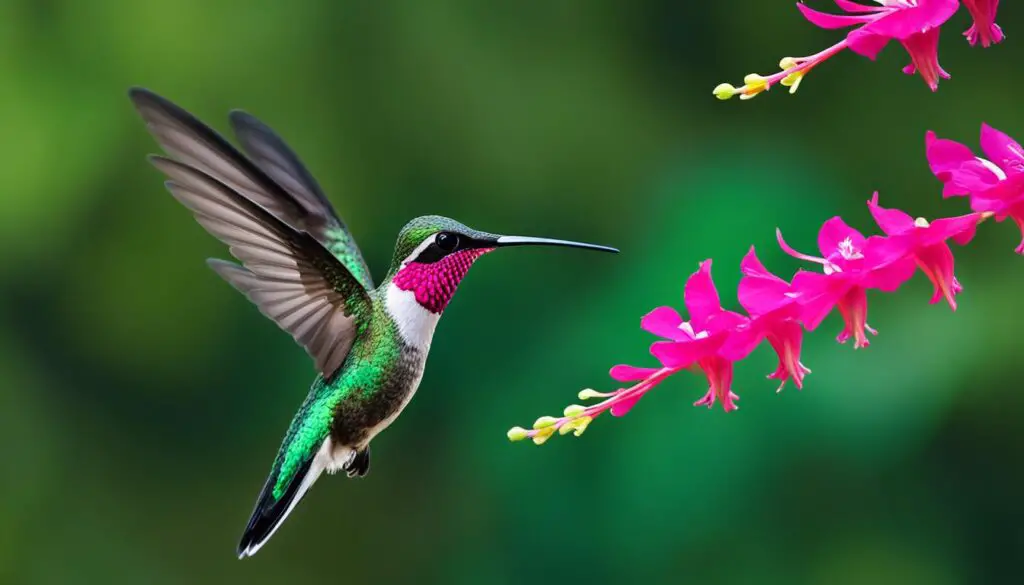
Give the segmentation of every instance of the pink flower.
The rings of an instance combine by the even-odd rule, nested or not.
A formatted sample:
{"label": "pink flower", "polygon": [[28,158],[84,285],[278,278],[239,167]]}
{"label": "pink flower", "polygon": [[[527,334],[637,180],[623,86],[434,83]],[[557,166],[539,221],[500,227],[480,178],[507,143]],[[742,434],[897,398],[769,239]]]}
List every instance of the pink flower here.
{"label": "pink flower", "polygon": [[1022,230],[1022,242],[1016,249],[1017,254],[1024,254],[1024,148],[1006,134],[983,123],[981,131],[981,148],[987,158],[976,157],[968,147],[955,141],[937,138],[933,131],[926,134],[926,154],[932,171],[944,184],[943,196],[970,196],[971,207],[974,211],[994,214],[998,222],[1010,217]]}
{"label": "pink flower", "polygon": [[743,100],[751,98],[779,83],[790,87],[790,94],[795,91],[803,77],[815,67],[843,50],[848,48],[856,53],[874,60],[891,39],[899,41],[910,56],[911,62],[903,71],[909,74],[918,73],[933,91],[937,90],[940,78],[950,78],[938,63],[939,28],[959,9],[959,0],[876,0],[878,6],[861,4],[850,0],[834,0],[846,14],[838,15],[820,12],[809,8],[801,2],[796,5],[805,18],[813,24],[826,29],[837,29],[855,27],[842,41],[816,54],[798,58],[787,57],[780,62],[781,72],[765,77],[754,74],[746,76],[744,86],[737,88],[727,84],[718,85],[713,93],[721,100],[739,94]]}
{"label": "pink flower", "polygon": [[930,302],[934,304],[944,297],[955,312],[957,306],[954,296],[963,290],[954,273],[954,260],[952,252],[946,240],[951,239],[960,245],[965,245],[974,237],[977,225],[982,217],[979,213],[956,217],[939,219],[929,222],[923,218],[914,219],[901,210],[881,208],[878,204],[878,193],[876,192],[868,203],[871,212],[877,224],[888,236],[905,239],[911,256],[922,271],[934,286],[934,293]]}
{"label": "pink flower", "polygon": [[838,308],[844,320],[845,327],[836,339],[842,344],[852,336],[855,341],[854,348],[869,346],[865,331],[878,334],[867,325],[867,289],[875,288],[887,292],[894,291],[912,276],[915,266],[908,254],[908,244],[900,240],[875,236],[868,238],[846,225],[840,217],[834,217],[824,223],[818,235],[818,242],[822,257],[814,257],[797,252],[783,240],[781,231],[777,229],[777,239],[783,250],[791,256],[823,265],[824,274],[800,271],[794,277],[792,284],[794,290],[800,294],[799,301],[803,307],[801,321],[808,330],[814,330],[833,308]]}
{"label": "pink flower", "polygon": [[972,47],[980,41],[984,48],[1000,42],[1005,38],[1001,29],[995,22],[999,0],[962,0],[975,22],[964,34]]}
{"label": "pink flower", "polygon": [[678,370],[695,365],[703,371],[709,381],[709,389],[705,396],[696,402],[694,406],[705,405],[711,407],[717,399],[727,411],[734,410],[737,397],[731,390],[733,362],[744,358],[754,349],[758,340],[752,335],[736,335],[741,331],[745,333],[750,320],[740,314],[722,309],[717,291],[711,277],[711,259],[700,264],[700,269],[689,278],[685,286],[684,301],[690,316],[690,321],[684,321],[672,307],[659,307],[644,317],[640,325],[646,330],[671,341],[653,343],[650,350],[665,368]]}
{"label": "pink flower", "polygon": [[740,265],[743,276],[739,284],[738,295],[739,302],[751,316],[750,330],[757,336],[766,338],[778,356],[778,369],[767,377],[781,381],[777,391],[781,391],[787,380],[792,379],[798,389],[802,388],[804,376],[811,371],[800,362],[803,331],[798,321],[802,309],[797,300],[801,294],[794,290],[791,284],[768,271],[756,256],[755,250],[752,246]]}

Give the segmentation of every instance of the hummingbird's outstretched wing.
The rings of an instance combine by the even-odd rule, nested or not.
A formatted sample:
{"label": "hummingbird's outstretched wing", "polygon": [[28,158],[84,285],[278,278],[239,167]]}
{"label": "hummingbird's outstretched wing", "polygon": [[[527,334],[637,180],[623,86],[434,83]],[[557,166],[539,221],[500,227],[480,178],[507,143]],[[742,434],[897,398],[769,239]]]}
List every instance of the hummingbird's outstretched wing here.
{"label": "hummingbird's outstretched wing", "polygon": [[232,255],[242,262],[242,266],[216,260],[210,265],[223,277],[256,304],[262,313],[273,320],[307,350],[325,378],[331,378],[346,358],[353,342],[372,309],[368,293],[341,262],[308,233],[296,230],[238,192],[198,169],[168,158],[151,156],[152,163],[170,179],[165,184],[174,197],[193,212],[197,221],[210,233],[229,246]]}
{"label": "hummingbird's outstretched wing", "polygon": [[319,218],[324,225],[315,235],[352,273],[368,290],[373,288],[372,277],[352,234],[333,208],[315,179],[284,140],[268,126],[252,115],[240,110],[231,111],[229,119],[234,132],[244,151],[266,174],[300,201],[309,213]]}
{"label": "hummingbird's outstretched wing", "polygon": [[349,232],[315,182],[288,147],[266,127],[247,114],[232,115],[232,123],[245,148],[255,160],[250,160],[220,135],[171,101],[143,88],[132,88],[128,94],[146,123],[148,129],[169,156],[201,171],[253,201],[293,228],[309,233],[334,254],[364,288],[372,288],[372,278],[363,258]]}

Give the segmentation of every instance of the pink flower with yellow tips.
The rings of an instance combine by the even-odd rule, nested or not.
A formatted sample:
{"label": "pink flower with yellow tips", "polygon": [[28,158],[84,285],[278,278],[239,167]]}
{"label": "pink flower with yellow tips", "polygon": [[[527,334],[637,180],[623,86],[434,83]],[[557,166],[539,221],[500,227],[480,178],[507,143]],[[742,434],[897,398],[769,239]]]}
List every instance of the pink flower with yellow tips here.
{"label": "pink flower with yellow tips", "polygon": [[641,328],[667,340],[653,343],[649,351],[662,363],[660,368],[645,368],[619,364],[609,371],[612,378],[621,382],[637,382],[630,387],[604,393],[589,389],[580,392],[579,399],[604,398],[601,402],[592,406],[571,405],[565,409],[562,417],[540,417],[531,431],[516,426],[507,434],[511,440],[530,438],[540,445],[555,433],[580,435],[594,418],[607,411],[613,416],[624,416],[648,392],[669,376],[685,369],[699,370],[706,376],[709,388],[704,396],[695,402],[695,406],[712,406],[719,401],[726,412],[736,410],[737,395],[732,392],[733,362],[744,359],[764,337],[750,328],[751,321],[745,316],[723,309],[711,275],[711,260],[705,260],[684,286],[684,303],[690,316],[690,321],[684,321],[677,311],[670,307],[658,307],[642,318]]}
{"label": "pink flower with yellow tips", "polygon": [[[1005,134],[983,124],[981,143],[986,158],[977,157],[964,145],[927,134],[927,159],[934,173],[943,183],[943,196],[969,196],[974,213],[930,221],[914,217],[898,209],[881,207],[877,191],[868,202],[869,211],[885,235],[866,237],[837,216],[825,221],[817,236],[820,257],[802,253],[789,246],[776,229],[777,242],[786,254],[821,266],[821,272],[798,271],[789,282],[767,270],[751,247],[739,266],[742,274],[736,295],[748,316],[723,309],[711,273],[711,260],[705,260],[686,282],[684,293],[687,321],[673,307],[658,307],[643,317],[640,327],[665,339],[651,344],[650,351],[661,367],[614,366],[609,373],[613,379],[632,385],[608,393],[587,389],[579,393],[580,400],[603,399],[592,406],[570,405],[560,417],[541,416],[530,431],[516,426],[507,433],[510,440],[530,439],[540,445],[556,433],[581,435],[593,419],[606,412],[623,417],[641,398],[667,378],[683,370],[699,371],[707,378],[708,391],[694,406],[721,404],[726,412],[736,410],[737,395],[731,390],[735,363],[745,359],[762,341],[767,341],[778,357],[777,369],[767,377],[780,380],[779,391],[789,379],[800,389],[808,370],[800,360],[805,331],[814,331],[828,314],[837,308],[845,324],[837,339],[841,344],[853,337],[855,349],[868,346],[867,333],[878,334],[867,323],[867,290],[896,291],[920,268],[933,285],[932,304],[945,300],[955,312],[962,288],[954,273],[954,258],[948,241],[966,246],[974,237],[978,224],[987,217],[1013,218],[1024,231],[1024,148]],[[852,3],[839,0],[840,5],[849,10]],[[1024,241],[1017,251],[1024,254]]]}
{"label": "pink flower with yellow tips", "polygon": [[909,74],[918,73],[933,91],[937,90],[940,78],[950,78],[938,63],[939,28],[959,9],[959,0],[875,0],[875,5],[862,4],[848,0],[834,0],[845,14],[835,15],[814,10],[801,3],[796,4],[803,16],[813,24],[825,29],[837,29],[855,27],[843,40],[815,54],[804,57],[786,57],[780,63],[781,72],[767,76],[752,73],[744,79],[744,85],[738,88],[728,84],[719,84],[712,93],[720,99],[728,99],[736,95],[749,100],[779,83],[790,87],[790,93],[794,93],[807,73],[833,56],[847,49],[873,60],[892,39],[900,42],[910,56],[911,63],[903,70]]}

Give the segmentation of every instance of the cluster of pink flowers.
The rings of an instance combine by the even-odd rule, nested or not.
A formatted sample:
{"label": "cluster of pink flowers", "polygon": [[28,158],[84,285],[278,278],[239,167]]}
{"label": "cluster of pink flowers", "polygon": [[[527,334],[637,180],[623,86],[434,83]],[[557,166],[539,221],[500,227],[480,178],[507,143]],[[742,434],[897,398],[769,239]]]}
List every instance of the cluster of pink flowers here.
{"label": "cluster of pink flowers", "polygon": [[[898,41],[909,54],[910,62],[903,70],[907,74],[919,74],[933,91],[937,90],[940,78],[948,79],[950,75],[939,66],[938,53],[940,29],[960,8],[961,0],[875,0],[875,5],[862,4],[848,0],[833,0],[844,13],[840,15],[818,12],[799,2],[797,7],[806,19],[816,26],[826,29],[853,28],[843,39],[834,45],[807,57],[786,57],[780,61],[780,72],[767,76],[751,74],[745,77],[743,86],[739,87],[724,83],[714,89],[714,96],[724,100],[739,94],[740,99],[750,99],[779,83],[790,88],[790,93],[794,93],[805,75],[818,65],[846,49],[873,60],[892,39]],[[1005,36],[995,21],[999,0],[962,0],[973,20],[973,25],[963,34],[972,46],[979,43],[984,47],[1001,42]]]}
{"label": "cluster of pink flowers", "polygon": [[868,324],[868,290],[894,292],[919,270],[935,288],[930,303],[946,301],[955,312],[961,286],[954,273],[954,258],[949,241],[963,246],[973,239],[978,224],[986,218],[1013,219],[1022,230],[1022,243],[1015,251],[1024,255],[1024,148],[1005,134],[983,124],[981,131],[981,148],[987,158],[976,157],[966,145],[926,134],[926,155],[932,171],[944,185],[943,196],[968,196],[972,213],[929,221],[880,205],[877,192],[868,202],[869,209],[883,235],[865,236],[835,216],[824,223],[818,234],[819,257],[802,253],[787,245],[779,230],[776,237],[784,253],[816,265],[814,270],[800,270],[788,281],[773,274],[760,261],[752,247],[743,260],[737,297],[746,315],[724,309],[711,276],[712,260],[705,260],[685,284],[684,301],[689,321],[671,307],[658,307],[642,318],[641,328],[663,339],[652,344],[649,351],[660,364],[656,367],[614,366],[609,373],[614,380],[633,384],[607,393],[587,389],[579,393],[580,400],[604,399],[590,406],[570,405],[560,417],[539,417],[531,430],[515,427],[507,433],[512,441],[528,438],[541,445],[556,432],[581,434],[593,419],[608,410],[614,417],[626,414],[644,395],[668,377],[684,369],[700,372],[707,378],[708,390],[694,406],[721,404],[725,411],[735,410],[738,398],[732,387],[734,364],[749,355],[760,343],[767,341],[778,356],[778,368],[767,377],[779,381],[778,391],[790,380],[799,389],[810,372],[800,361],[803,332],[815,330],[829,313],[837,308],[845,324],[836,341],[844,343],[852,338],[855,349],[869,346],[868,334],[877,334]]}

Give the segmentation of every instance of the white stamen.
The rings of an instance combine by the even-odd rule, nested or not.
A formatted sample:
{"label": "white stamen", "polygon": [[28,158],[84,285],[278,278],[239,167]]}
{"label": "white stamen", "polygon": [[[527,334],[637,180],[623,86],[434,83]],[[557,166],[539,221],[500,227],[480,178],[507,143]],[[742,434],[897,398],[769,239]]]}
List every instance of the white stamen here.
{"label": "white stamen", "polygon": [[852,260],[863,259],[863,255],[859,249],[855,247],[850,237],[848,237],[838,244],[838,251],[843,258],[847,260]]}
{"label": "white stamen", "polygon": [[998,180],[1002,181],[1007,179],[1006,173],[999,167],[994,163],[986,159],[979,157],[975,157],[979,162],[997,176]]}
{"label": "white stamen", "polygon": [[695,336],[693,328],[689,322],[684,322],[679,325],[679,329],[686,333],[689,337],[694,338]]}

